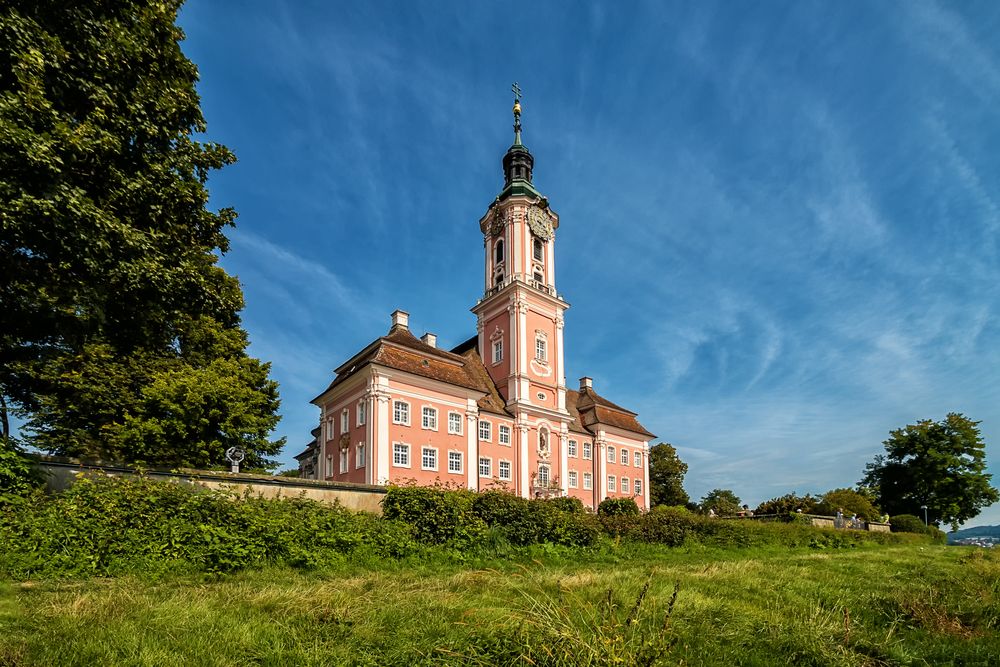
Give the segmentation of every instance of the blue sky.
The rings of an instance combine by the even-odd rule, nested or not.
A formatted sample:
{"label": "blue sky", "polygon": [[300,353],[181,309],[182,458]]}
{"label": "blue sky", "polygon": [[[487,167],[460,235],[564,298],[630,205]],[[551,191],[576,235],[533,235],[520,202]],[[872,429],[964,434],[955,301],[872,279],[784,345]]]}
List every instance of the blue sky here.
{"label": "blue sky", "polygon": [[[716,487],[731,488],[749,504],[791,491],[816,493],[855,483],[891,429],[956,410],[981,421],[993,474],[1000,473],[1000,121],[1000,4],[993,2],[796,2],[781,3],[383,2],[192,2],[182,13],[186,53],[199,67],[209,138],[232,147],[240,162],[210,177],[214,206],[233,206],[241,213],[223,265],[243,282],[252,353],[270,362],[281,386],[285,463],[306,443],[319,412],[307,402],[330,381],[333,368],[388,328],[390,311],[405,308],[417,334],[430,330],[448,347],[475,333],[470,308],[482,291],[482,238],[476,222],[502,186],[500,160],[511,140],[511,81],[524,89],[524,139],[536,158],[535,183],[562,216],[557,242],[557,285],[572,305],[566,317],[567,383],[589,374],[602,394],[637,411],[645,426],[676,447],[690,467],[685,487],[695,499]],[[972,523],[1000,523],[1000,506],[988,509]]]}

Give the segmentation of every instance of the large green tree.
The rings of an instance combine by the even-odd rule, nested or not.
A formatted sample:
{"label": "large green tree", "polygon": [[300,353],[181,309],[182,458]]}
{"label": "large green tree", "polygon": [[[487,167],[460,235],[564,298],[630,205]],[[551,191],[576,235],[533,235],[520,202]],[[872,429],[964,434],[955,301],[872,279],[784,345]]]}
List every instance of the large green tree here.
{"label": "large green tree", "polygon": [[217,265],[218,255],[229,248],[224,229],[236,220],[233,209],[208,210],[207,175],[236,159],[225,146],[195,140],[206,128],[196,91],[197,67],[181,53],[182,32],[175,23],[181,1],[97,0],[68,3],[51,0],[13,0],[0,9],[0,313],[0,392],[5,426],[7,407],[26,420],[29,443],[57,453],[173,464],[204,465],[221,462],[226,447],[240,444],[249,450],[248,464],[260,466],[280,450],[281,442],[268,439],[277,419],[277,387],[268,377],[269,366],[248,356],[238,314],[244,305],[239,283]]}
{"label": "large green tree", "polygon": [[890,515],[909,514],[923,516],[922,506],[926,505],[929,519],[933,524],[948,523],[954,527],[978,515],[982,508],[1000,500],[1000,495],[990,482],[992,476],[986,472],[985,445],[976,422],[956,413],[949,413],[942,421],[925,420],[893,431],[884,443],[886,454],[877,456],[866,468],[865,475],[860,484],[872,490],[880,507]]}
{"label": "large green tree", "polygon": [[865,494],[855,490],[846,488],[840,488],[829,491],[822,496],[819,503],[815,509],[815,513],[828,516],[835,516],[839,509],[846,517],[855,514],[862,519],[875,522],[881,518],[882,513]]}
{"label": "large green tree", "polygon": [[665,443],[660,443],[650,448],[649,459],[649,472],[650,500],[651,506],[665,505],[672,506],[685,506],[689,501],[689,497],[683,486],[684,477],[688,469],[688,465],[680,460],[676,450],[672,445]]}
{"label": "large green tree", "polygon": [[717,515],[726,516],[734,515],[741,510],[741,500],[732,490],[726,489],[714,489],[704,496],[700,502],[699,507],[702,512],[706,513],[710,510],[714,510]]}

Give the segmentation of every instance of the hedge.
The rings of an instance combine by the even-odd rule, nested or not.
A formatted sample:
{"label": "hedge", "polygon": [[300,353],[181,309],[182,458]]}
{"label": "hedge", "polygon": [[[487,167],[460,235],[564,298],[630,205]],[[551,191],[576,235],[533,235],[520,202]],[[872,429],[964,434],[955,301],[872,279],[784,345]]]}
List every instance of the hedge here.
{"label": "hedge", "polygon": [[383,503],[383,516],[353,513],[339,506],[303,499],[270,499],[142,478],[84,478],[62,493],[48,497],[39,493],[0,504],[0,578],[52,577],[189,572],[224,573],[265,564],[311,568],[358,560],[442,557],[464,559],[474,554],[549,543],[572,548],[608,545],[607,538],[675,547],[689,542],[730,548],[770,545],[828,548],[851,546],[864,542],[894,543],[926,540],[927,536],[820,529],[802,525],[711,519],[673,508],[658,508],[646,514],[633,514],[619,502],[598,516],[586,511],[577,499],[528,500],[498,490],[481,493],[437,487],[390,487]]}

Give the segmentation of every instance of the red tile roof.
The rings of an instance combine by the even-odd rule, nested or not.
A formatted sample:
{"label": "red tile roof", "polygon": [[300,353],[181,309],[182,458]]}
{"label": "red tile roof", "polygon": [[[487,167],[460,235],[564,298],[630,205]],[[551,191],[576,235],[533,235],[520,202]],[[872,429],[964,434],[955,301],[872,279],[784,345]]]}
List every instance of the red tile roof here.
{"label": "red tile roof", "polygon": [[[431,346],[416,338],[406,327],[393,326],[387,335],[375,340],[336,370],[336,377],[322,394],[316,397],[314,401],[368,365],[374,363],[465,388],[483,392],[484,396],[478,400],[479,409],[510,416],[505,402],[488,372],[477,350],[478,339],[474,336],[449,351]],[[592,425],[599,424],[612,426],[651,438],[655,436],[644,428],[636,419],[636,414],[600,396],[591,388],[584,388],[581,392],[566,390],[566,408],[572,419],[568,429],[576,433],[593,434]]]}

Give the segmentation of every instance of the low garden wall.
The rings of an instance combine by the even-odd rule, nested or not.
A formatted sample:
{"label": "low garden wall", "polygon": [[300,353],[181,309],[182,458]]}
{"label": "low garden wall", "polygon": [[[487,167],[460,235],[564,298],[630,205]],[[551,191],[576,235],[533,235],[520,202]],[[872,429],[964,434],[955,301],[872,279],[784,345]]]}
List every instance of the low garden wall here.
{"label": "low garden wall", "polygon": [[346,509],[381,514],[381,502],[386,493],[386,488],[381,486],[329,482],[276,476],[187,469],[172,470],[152,469],[139,470],[125,465],[102,462],[86,462],[69,458],[42,456],[33,456],[35,468],[45,475],[47,491],[58,492],[67,489],[81,475],[136,476],[140,474],[153,479],[171,480],[213,489],[232,489],[240,492],[248,490],[255,495],[270,498],[303,496],[309,499],[331,503],[337,502]]}

